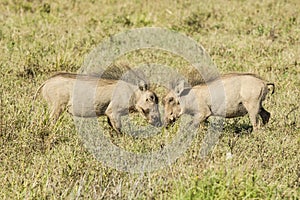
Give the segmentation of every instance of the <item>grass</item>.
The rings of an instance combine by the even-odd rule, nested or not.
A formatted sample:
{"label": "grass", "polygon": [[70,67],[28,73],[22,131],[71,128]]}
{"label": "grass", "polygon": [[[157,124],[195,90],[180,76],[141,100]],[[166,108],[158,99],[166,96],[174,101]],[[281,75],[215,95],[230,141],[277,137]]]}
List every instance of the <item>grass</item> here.
{"label": "grass", "polygon": [[[300,5],[297,0],[261,1],[230,1],[218,0],[206,2],[146,1],[40,1],[2,0],[0,4],[0,98],[0,116],[0,199],[7,199],[185,199],[300,199],[300,156],[299,152],[300,140],[299,122],[300,54]],[[76,72],[81,66],[86,55],[106,38],[123,31],[144,26],[162,27],[180,32],[194,39],[206,49],[222,74],[234,71],[253,72],[276,84],[275,95],[268,95],[264,105],[271,113],[271,119],[268,125],[255,133],[248,133],[249,118],[245,117],[233,120],[226,120],[225,128],[216,146],[204,160],[198,155],[206,132],[204,128],[200,129],[190,148],[173,164],[151,173],[133,174],[119,171],[105,166],[88,152],[75,128],[72,118],[66,112],[54,127],[49,126],[47,108],[40,97],[35,103],[36,109],[34,113],[30,112],[32,97],[40,84],[57,71]],[[133,65],[150,62],[168,65],[185,72],[186,62],[180,58],[162,51],[140,50],[119,58]],[[175,135],[175,128],[145,140],[127,135],[113,139],[116,144],[126,149],[137,152],[143,152],[154,149],[169,142]],[[228,152],[234,156],[230,159],[225,159]],[[107,126],[104,118],[99,118],[103,125]]]}

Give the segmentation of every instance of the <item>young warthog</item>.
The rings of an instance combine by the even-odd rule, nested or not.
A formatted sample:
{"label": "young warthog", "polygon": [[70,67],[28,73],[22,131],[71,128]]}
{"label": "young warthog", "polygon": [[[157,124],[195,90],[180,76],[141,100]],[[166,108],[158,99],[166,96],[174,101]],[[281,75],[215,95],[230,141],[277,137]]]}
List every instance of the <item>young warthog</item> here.
{"label": "young warthog", "polygon": [[188,114],[193,116],[193,125],[197,127],[199,123],[205,120],[210,116],[220,116],[228,118],[243,116],[249,113],[250,120],[253,126],[253,130],[255,130],[259,127],[258,120],[258,115],[260,115],[262,119],[262,123],[265,124],[269,121],[270,113],[263,108],[262,103],[269,89],[268,86],[272,85],[272,95],[274,92],[274,83],[267,83],[256,75],[248,73],[230,73],[222,76],[218,79],[211,81],[206,84],[197,85],[191,88],[184,88],[184,81],[177,84],[175,88],[166,95],[163,101],[165,112],[164,122],[167,127],[183,114]]}
{"label": "young warthog", "polygon": [[55,122],[63,111],[67,107],[70,114],[80,117],[95,117],[104,115],[108,115],[109,123],[119,134],[121,129],[121,116],[128,114],[130,112],[138,112],[151,124],[155,126],[161,126],[160,114],[158,107],[158,98],[156,94],[148,89],[148,85],[143,81],[136,85],[120,80],[103,79],[93,76],[79,74],[65,73],[59,73],[46,80],[38,89],[34,98],[35,99],[39,91],[42,90],[42,94],[50,108],[50,118]]}

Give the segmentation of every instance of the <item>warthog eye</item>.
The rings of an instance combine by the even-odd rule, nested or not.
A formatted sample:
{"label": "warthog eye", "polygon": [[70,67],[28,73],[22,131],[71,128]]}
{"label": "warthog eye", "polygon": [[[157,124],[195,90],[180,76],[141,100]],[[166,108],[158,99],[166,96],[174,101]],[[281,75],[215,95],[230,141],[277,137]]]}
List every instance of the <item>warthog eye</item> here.
{"label": "warthog eye", "polygon": [[152,95],[151,94],[150,98],[153,102],[154,99],[154,96]]}
{"label": "warthog eye", "polygon": [[150,112],[149,109],[143,110],[145,109],[141,109],[144,115],[147,116],[149,113]]}
{"label": "warthog eye", "polygon": [[174,99],[175,98],[171,97],[168,99],[168,103],[170,103],[174,101]]}
{"label": "warthog eye", "polygon": [[155,98],[152,94],[149,98],[146,98],[146,102],[150,102],[149,101],[153,102]]}

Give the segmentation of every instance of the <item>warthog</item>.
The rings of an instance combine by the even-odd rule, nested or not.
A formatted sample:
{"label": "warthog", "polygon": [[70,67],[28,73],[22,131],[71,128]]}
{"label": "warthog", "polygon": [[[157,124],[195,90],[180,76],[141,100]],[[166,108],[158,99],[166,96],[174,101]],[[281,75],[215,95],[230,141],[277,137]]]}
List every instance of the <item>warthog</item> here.
{"label": "warthog", "polygon": [[38,89],[34,98],[35,99],[39,91],[42,90],[42,95],[50,107],[50,117],[54,123],[59,117],[63,111],[67,108],[68,112],[74,116],[83,117],[95,117],[104,115],[108,116],[109,123],[119,134],[121,129],[121,117],[131,112],[138,112],[152,125],[157,126],[161,126],[160,114],[158,107],[158,98],[156,94],[148,89],[148,85],[144,81],[140,81],[137,85],[120,80],[116,80],[104,79],[93,76],[80,74],[64,73],[59,73],[46,80]]}
{"label": "warthog", "polygon": [[222,76],[218,79],[211,81],[206,84],[197,85],[193,87],[185,88],[182,81],[171,91],[164,97],[163,101],[165,112],[164,122],[166,126],[170,125],[183,114],[188,114],[193,116],[193,125],[198,127],[200,122],[205,121],[210,116],[219,116],[229,118],[237,117],[246,115],[248,113],[253,126],[253,130],[257,130],[259,125],[258,120],[258,114],[262,119],[262,123],[265,124],[269,121],[270,113],[263,108],[262,103],[268,93],[270,84],[273,87],[272,95],[275,88],[273,83],[268,83],[263,80],[254,74],[246,73],[231,73]]}

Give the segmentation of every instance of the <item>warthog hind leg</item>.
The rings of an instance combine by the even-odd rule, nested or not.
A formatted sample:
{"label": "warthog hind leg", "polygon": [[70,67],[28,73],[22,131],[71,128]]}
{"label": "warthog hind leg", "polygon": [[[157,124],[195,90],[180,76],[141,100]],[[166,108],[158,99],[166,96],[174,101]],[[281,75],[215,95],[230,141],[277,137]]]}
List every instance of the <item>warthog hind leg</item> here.
{"label": "warthog hind leg", "polygon": [[260,108],[260,104],[258,103],[251,102],[253,103],[244,103],[244,105],[247,110],[249,114],[250,121],[253,126],[253,131],[259,130],[258,129],[259,125],[258,120],[258,115]]}
{"label": "warthog hind leg", "polygon": [[55,124],[61,114],[63,110],[64,105],[63,107],[63,105],[59,105],[55,104],[57,105],[52,105],[51,107],[50,118],[53,124]]}
{"label": "warthog hind leg", "polygon": [[270,118],[270,113],[267,111],[262,107],[261,108],[259,115],[261,116],[263,124],[264,125],[268,123]]}

